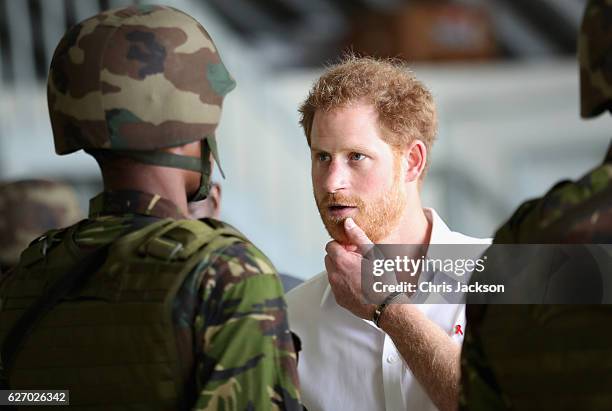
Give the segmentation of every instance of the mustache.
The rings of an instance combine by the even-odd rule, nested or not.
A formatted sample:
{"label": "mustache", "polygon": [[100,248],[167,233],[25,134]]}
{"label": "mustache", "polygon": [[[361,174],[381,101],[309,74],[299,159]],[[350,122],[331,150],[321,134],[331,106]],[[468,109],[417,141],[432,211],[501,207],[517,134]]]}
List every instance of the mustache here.
{"label": "mustache", "polygon": [[319,207],[343,206],[362,208],[365,203],[358,197],[352,196],[336,193],[330,193],[325,195],[319,202]]}

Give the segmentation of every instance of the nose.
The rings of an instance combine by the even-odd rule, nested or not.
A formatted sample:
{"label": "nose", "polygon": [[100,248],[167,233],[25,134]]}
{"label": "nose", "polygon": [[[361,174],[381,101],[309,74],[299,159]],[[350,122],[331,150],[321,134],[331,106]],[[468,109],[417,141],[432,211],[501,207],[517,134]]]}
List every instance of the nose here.
{"label": "nose", "polygon": [[327,193],[335,193],[346,188],[347,184],[347,171],[341,162],[334,158],[329,164],[329,165],[324,172],[323,181],[323,187]]}

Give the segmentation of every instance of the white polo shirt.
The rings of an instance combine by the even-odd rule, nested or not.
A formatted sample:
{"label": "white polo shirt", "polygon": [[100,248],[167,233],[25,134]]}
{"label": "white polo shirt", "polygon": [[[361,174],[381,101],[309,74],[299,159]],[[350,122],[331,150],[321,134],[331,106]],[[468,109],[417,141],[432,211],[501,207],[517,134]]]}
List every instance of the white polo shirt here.
{"label": "white polo shirt", "polygon": [[[407,366],[390,338],[370,321],[358,318],[337,304],[328,282],[327,275],[325,271],[287,293],[290,328],[301,338],[302,350],[299,355],[298,370],[303,402],[309,411],[363,410],[424,411],[437,409]],[[463,334],[455,332],[458,324],[465,330],[465,306],[461,304],[415,304],[428,318],[445,330],[458,345],[463,342]],[[430,244],[482,244],[483,252],[491,239],[476,239],[450,230],[444,222],[433,209],[424,209],[426,217],[432,224]]]}

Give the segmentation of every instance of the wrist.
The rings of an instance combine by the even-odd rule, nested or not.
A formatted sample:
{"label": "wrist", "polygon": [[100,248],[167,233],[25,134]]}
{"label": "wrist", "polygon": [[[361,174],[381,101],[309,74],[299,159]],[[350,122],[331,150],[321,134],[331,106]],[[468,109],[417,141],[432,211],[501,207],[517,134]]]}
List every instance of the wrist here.
{"label": "wrist", "polygon": [[381,320],[386,311],[388,310],[390,305],[399,300],[404,294],[400,292],[395,292],[386,297],[384,301],[380,305],[376,306],[371,317],[373,322],[377,327],[382,329],[381,324]]}

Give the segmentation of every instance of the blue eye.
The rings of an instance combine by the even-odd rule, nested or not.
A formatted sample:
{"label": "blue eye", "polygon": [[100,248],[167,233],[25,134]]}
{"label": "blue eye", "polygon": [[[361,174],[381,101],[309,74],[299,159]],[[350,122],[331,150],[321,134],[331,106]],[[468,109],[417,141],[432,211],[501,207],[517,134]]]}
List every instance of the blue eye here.
{"label": "blue eye", "polygon": [[366,156],[360,153],[353,153],[350,155],[350,159],[353,161],[360,161],[366,158]]}
{"label": "blue eye", "polygon": [[320,152],[321,153],[317,153],[316,156],[317,160],[322,162],[326,161],[330,159],[330,155],[328,153]]}

